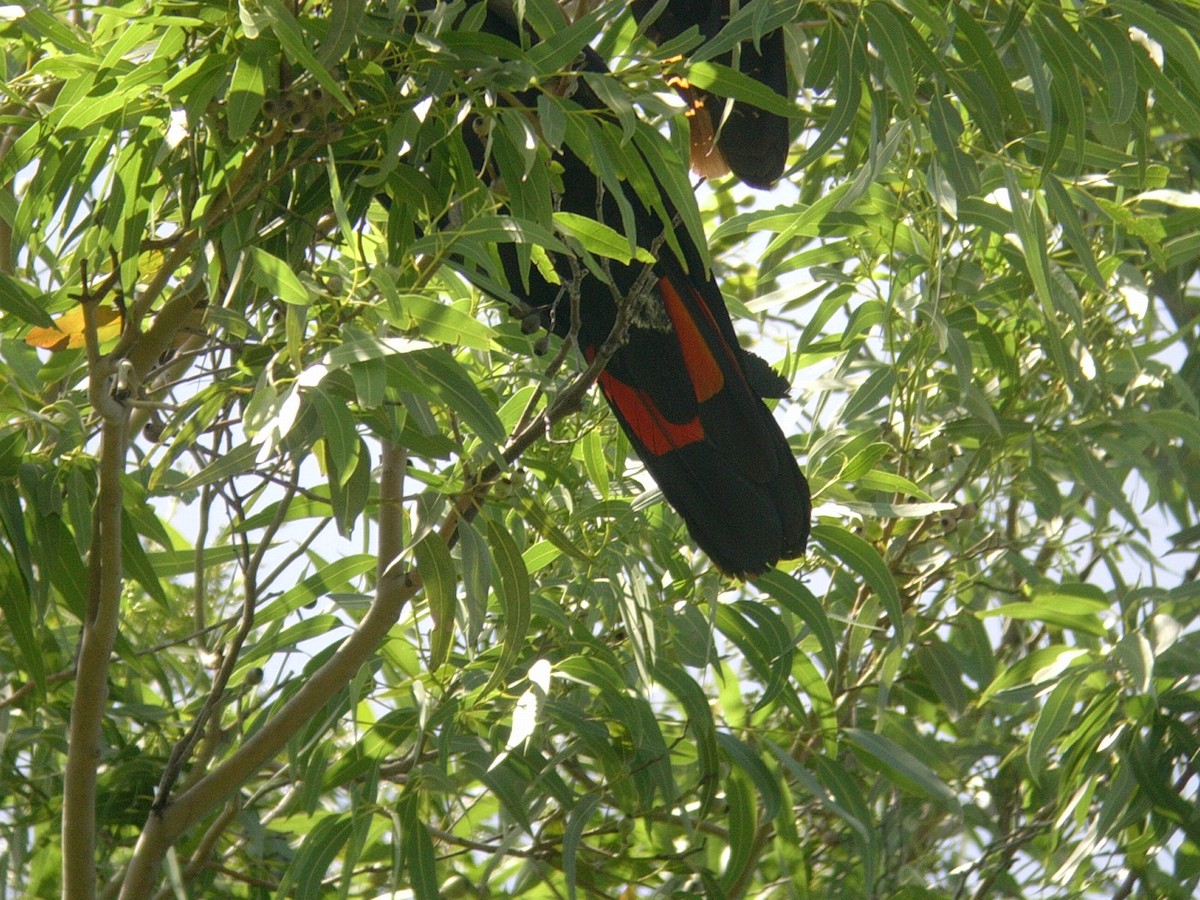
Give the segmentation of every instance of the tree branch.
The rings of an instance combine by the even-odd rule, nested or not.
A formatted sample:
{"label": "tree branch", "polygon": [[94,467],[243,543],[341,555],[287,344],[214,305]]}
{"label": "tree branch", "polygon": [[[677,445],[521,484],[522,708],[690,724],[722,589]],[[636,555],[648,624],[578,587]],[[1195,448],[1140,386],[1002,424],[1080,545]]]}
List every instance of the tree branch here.
{"label": "tree branch", "polygon": [[[118,628],[122,582],[122,488],[121,484],[128,439],[128,412],[115,402],[116,414],[105,415],[102,428],[93,539],[89,554],[89,599],[79,647],[75,689],[69,730],[67,759],[64,774],[62,826],[63,894],[64,900],[89,900],[97,894],[97,875],[95,863],[96,780],[101,751],[103,718],[107,700],[109,663]],[[94,392],[107,391],[107,366],[93,366],[90,378],[103,384],[91,387]]]}
{"label": "tree branch", "polygon": [[138,900],[152,894],[164,855],[176,839],[228,796],[285,746],[292,735],[326,705],[380,646],[410,598],[422,587],[417,573],[401,573],[394,567],[403,544],[401,499],[406,455],[402,449],[385,445],[381,486],[380,537],[380,570],[387,575],[378,581],[375,599],[357,628],[343,644],[259,730],[213,771],[196,782],[177,799],[151,815],[135,849],[119,896],[125,900]]}

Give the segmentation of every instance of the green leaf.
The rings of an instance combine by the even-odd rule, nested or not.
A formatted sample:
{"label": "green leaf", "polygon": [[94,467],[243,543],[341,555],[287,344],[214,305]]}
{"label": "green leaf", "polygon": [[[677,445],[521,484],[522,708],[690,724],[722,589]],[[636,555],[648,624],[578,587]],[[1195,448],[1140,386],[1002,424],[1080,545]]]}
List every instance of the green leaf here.
{"label": "green leaf", "polygon": [[858,480],[859,487],[866,490],[876,490],[895,493],[913,497],[928,502],[932,502],[932,497],[912,481],[896,474],[877,470],[862,474]]}
{"label": "green leaf", "polygon": [[924,797],[947,812],[961,817],[962,809],[957,796],[936,774],[917,758],[884,735],[855,728],[847,728],[842,732],[850,742],[880,765],[891,781],[904,791]]}
{"label": "green leaf", "polygon": [[524,58],[539,73],[545,75],[558,74],[569,68],[583,49],[595,39],[605,18],[610,12],[599,8],[577,18],[565,26],[560,21],[554,30],[540,33],[543,39],[528,51]]}
{"label": "green leaf", "polygon": [[668,690],[682,706],[687,718],[687,727],[695,747],[699,771],[698,778],[700,801],[699,814],[703,816],[707,813],[714,797],[720,775],[719,763],[717,751],[718,738],[709,701],[700,687],[682,668],[661,662],[654,669],[654,678]]}
{"label": "green leaf", "polygon": [[27,589],[28,585],[22,576],[15,560],[7,551],[4,546],[0,545],[0,608],[7,626],[17,645],[20,661],[40,691],[45,689],[45,669],[43,655],[35,636],[33,603]]}
{"label": "green leaf", "polygon": [[330,476],[342,485],[349,478],[358,452],[358,441],[354,419],[343,401],[317,385],[303,392],[305,397],[313,406],[316,411],[326,449],[326,457]]}
{"label": "green leaf", "polygon": [[424,584],[433,623],[430,656],[430,670],[435,671],[446,661],[454,636],[457,583],[453,560],[444,540],[438,534],[427,534],[415,547],[418,570]]}
{"label": "green leaf", "polygon": [[753,710],[765,708],[783,693],[785,700],[795,705],[794,693],[787,681],[794,653],[789,633],[779,617],[763,604],[749,601],[739,601],[733,604],[718,606],[716,619],[719,630],[742,650],[755,674],[764,684],[763,692]]}
{"label": "green leaf", "polygon": [[980,181],[977,164],[958,146],[963,129],[962,120],[957,110],[943,97],[939,95],[930,99],[928,109],[931,134],[937,153],[937,160],[950,183],[954,188],[960,202],[978,193]]}
{"label": "green leaf", "polygon": [[13,314],[30,324],[46,328],[54,327],[54,322],[43,306],[37,293],[31,286],[7,274],[0,273],[0,310]]}
{"label": "green leaf", "polygon": [[734,48],[739,42],[750,41],[758,47],[758,39],[793,20],[796,15],[796,6],[786,0],[753,0],[740,5],[722,28],[720,32],[691,55],[692,59],[700,61],[711,59]]}
{"label": "green leaf", "polygon": [[488,539],[499,580],[494,584],[504,612],[504,636],[501,655],[482,693],[486,695],[499,685],[507,683],[508,673],[521,651],[529,629],[531,613],[531,602],[529,577],[519,550],[513,538],[501,524],[490,518],[486,521]]}
{"label": "green leaf", "polygon": [[837,62],[836,75],[833,90],[834,104],[817,139],[813,142],[795,167],[802,170],[819,159],[847,133],[859,111],[862,100],[863,86],[861,73],[855,70],[853,48],[846,40],[840,28],[831,25],[827,30],[832,39],[836,39],[838,46],[835,51]]}
{"label": "green leaf", "polygon": [[761,82],[721,63],[698,61],[693,57],[687,69],[687,78],[690,84],[724,98],[746,103],[770,113],[788,118],[807,118],[802,111]]}
{"label": "green leaf", "polygon": [[725,781],[726,816],[728,824],[728,857],[720,885],[727,890],[740,881],[746,870],[751,866],[758,828],[757,809],[748,781],[738,769],[732,769]]}
{"label": "green leaf", "polygon": [[1200,99],[1200,51],[1194,30],[1190,31],[1167,18],[1149,4],[1135,0],[1117,0],[1111,5],[1120,12],[1126,25],[1136,26],[1162,45],[1165,56],[1183,77],[1184,90],[1194,100]]}
{"label": "green leaf", "polygon": [[1041,621],[1054,626],[1098,636],[1105,636],[1109,631],[1098,618],[1099,614],[1108,610],[1112,603],[1102,595],[1098,598],[1094,597],[1092,585],[1057,585],[1039,586],[1034,589],[1028,602],[1010,603],[976,613],[982,618],[998,616],[1021,620]]}
{"label": "green leaf", "polygon": [[562,839],[562,868],[566,881],[568,897],[572,900],[577,896],[577,861],[584,830],[600,803],[600,795],[592,793],[580,798],[569,811]]}
{"label": "green leaf", "polygon": [[915,656],[929,682],[950,713],[955,716],[959,715],[966,709],[968,701],[968,693],[963,681],[963,673],[953,650],[950,646],[936,637],[928,638],[928,643],[917,648]]}
{"label": "green leaf", "polygon": [[[555,252],[568,253],[567,249],[553,233],[540,224],[511,216],[483,215],[465,222],[460,228],[448,233],[438,232],[414,241],[408,250],[412,256],[429,255],[444,256],[460,242],[489,243],[510,243],[536,245]],[[451,241],[447,246],[447,233]]]}
{"label": "green leaf", "polygon": [[563,551],[550,541],[541,541],[530,546],[523,554],[523,558],[527,571],[531,574],[536,573],[547,566],[561,555]]}
{"label": "green leaf", "polygon": [[413,391],[442,401],[453,410],[487,442],[499,445],[506,435],[491,404],[484,398],[463,367],[449,354],[440,350],[418,350],[403,356],[416,379],[415,383],[406,381],[406,386]]}
{"label": "green leaf", "polygon": [[1126,496],[1121,483],[1107,464],[1098,457],[1093,449],[1079,440],[1067,460],[1078,477],[1078,483],[1085,486],[1112,507],[1129,523],[1140,531],[1144,531],[1144,525]]}
{"label": "green leaf", "polygon": [[677,147],[672,147],[657,130],[639,120],[634,142],[654,178],[640,193],[644,202],[649,200],[652,207],[658,210],[666,228],[667,243],[679,257],[684,258],[675,238],[676,221],[668,215],[662,203],[663,193],[674,208],[674,212],[682,221],[700,256],[705,272],[709,271],[711,264],[708,251],[708,243],[697,204],[695,192],[689,179],[686,158]]}
{"label": "green leaf", "polygon": [[545,93],[539,93],[537,99],[537,118],[545,144],[553,151],[560,149],[565,138],[566,132],[566,125],[565,112],[562,104],[556,96]]}
{"label": "green leaf", "polygon": [[[872,372],[862,384],[854,391],[841,414],[841,421],[850,422],[862,415],[869,413],[875,409],[881,401],[891,393],[896,383],[896,373],[893,367],[881,367]],[[853,480],[848,475],[846,480]]]}
{"label": "green leaf", "polygon": [[239,141],[250,132],[259,117],[265,96],[268,69],[273,56],[270,43],[262,40],[252,40],[245,43],[238,54],[229,89],[227,106],[228,134],[230,141]]}
{"label": "green leaf", "polygon": [[252,666],[261,664],[278,652],[292,653],[305,641],[328,637],[346,626],[336,616],[329,614],[309,616],[284,628],[276,630],[268,630],[260,639],[246,647],[239,658],[235,673],[243,673]]}
{"label": "green leaf", "polygon": [[251,247],[246,249],[254,263],[253,277],[255,281],[285,303],[307,308],[310,300],[309,293],[298,277],[284,261],[257,247]]}
{"label": "green leaf", "polygon": [[806,654],[796,654],[794,661],[794,678],[802,693],[809,697],[826,753],[833,755],[837,754],[837,739],[839,726],[837,709],[828,682]]}
{"label": "green leaf", "polygon": [[[954,44],[967,68],[974,74],[982,75],[991,93],[983,98],[987,102],[986,109],[991,112],[1000,112],[1000,120],[994,124],[999,128],[1024,131],[1027,127],[1022,106],[1012,86],[1012,80],[1004,68],[989,37],[974,13],[961,6],[954,8]],[[976,116],[977,124],[985,127],[992,124],[993,117],[978,121],[980,117]]]}
{"label": "green leaf", "polygon": [[784,797],[777,776],[771,772],[760,756],[751,749],[747,744],[731,734],[721,731],[715,733],[716,741],[725,757],[750,778],[763,801],[763,817],[766,822],[774,821],[782,809]]}
{"label": "green leaf", "polygon": [[580,444],[584,465],[590,479],[595,486],[602,499],[607,499],[610,495],[610,484],[608,476],[608,466],[604,454],[604,442],[598,429],[592,429],[585,434]]}
{"label": "green leaf", "polygon": [[123,521],[121,531],[122,553],[122,561],[124,568],[133,579],[161,606],[165,608],[170,605],[161,582],[143,548],[131,515],[127,510],[123,510]]}
{"label": "green leaf", "polygon": [[279,889],[283,894],[307,900],[316,900],[323,896],[323,880],[341,849],[349,838],[352,830],[352,818],[345,814],[325,814],[309,829],[300,847],[288,868],[284,879]]}
{"label": "green leaf", "polygon": [[463,595],[459,607],[459,613],[468,645],[473,645],[477,640],[487,614],[488,598],[492,583],[492,559],[486,541],[471,522],[460,521],[458,526],[462,560],[463,578]]}
{"label": "green leaf", "polygon": [[1134,50],[1127,32],[1111,20],[1097,17],[1086,17],[1082,22],[1084,33],[1088,35],[1102,62],[1102,70],[1106,75],[1105,90],[1102,94],[1107,106],[1110,121],[1115,124],[1125,124],[1133,114],[1138,97],[1137,64]]}
{"label": "green leaf", "polygon": [[[404,332],[413,329],[428,341],[486,351],[492,349],[492,333],[489,327],[469,313],[441,300],[418,294],[400,294],[395,291],[394,284],[389,284],[390,290],[384,287],[384,292],[389,302],[389,320]],[[383,280],[372,276],[374,280],[383,287]]]}
{"label": "green leaf", "polygon": [[812,631],[820,645],[824,664],[831,667],[836,663],[836,643],[831,625],[822,605],[809,589],[795,577],[774,568],[752,580],[755,586],[765,591],[789,612],[799,617]]}
{"label": "green leaf", "polygon": [[1047,696],[1030,736],[1027,754],[1027,761],[1034,778],[1044,784],[1049,766],[1056,758],[1052,751],[1053,744],[1065,729],[1072,716],[1083,673],[1076,673],[1062,679]]}
{"label": "green leaf", "polygon": [[811,758],[812,772],[804,767],[785,750],[771,742],[766,742],[782,766],[824,806],[832,811],[850,827],[864,870],[865,886],[869,892],[874,881],[882,850],[867,804],[858,786],[834,757],[815,756]]}
{"label": "green leaf", "polygon": [[322,88],[348,112],[354,112],[354,107],[345,96],[339,83],[311,49],[314,42],[304,34],[299,23],[281,0],[257,0],[259,9],[269,22],[273,32],[289,57],[313,75]]}
{"label": "green leaf", "polygon": [[1004,692],[1013,691],[1024,693],[1031,686],[1037,686],[1057,679],[1065,672],[1087,662],[1090,656],[1089,650],[1058,644],[1036,650],[999,674],[985,689],[980,699],[983,703]]}
{"label": "green leaf", "polygon": [[1180,410],[1164,409],[1152,409],[1145,411],[1139,411],[1135,414],[1137,421],[1144,423],[1146,430],[1162,442],[1163,437],[1171,436],[1179,438],[1188,446],[1200,447],[1200,417]]}
{"label": "green leaf", "polygon": [[619,232],[608,226],[582,215],[562,211],[553,213],[556,227],[569,237],[579,241],[585,250],[596,255],[617,260],[627,265],[634,259],[643,263],[654,263],[654,257],[645,249],[638,247],[631,253],[629,242]]}
{"label": "green leaf", "polygon": [[365,12],[366,0],[344,0],[330,6],[328,13],[328,27],[325,33],[317,56],[322,66],[327,68],[338,63],[353,43],[361,24]]}
{"label": "green leaf", "polygon": [[408,883],[416,900],[436,900],[441,897],[439,886],[435,853],[431,837],[426,826],[419,818],[419,801],[415,792],[409,791],[399,805],[401,832],[401,849],[403,854],[404,868],[408,875]]}
{"label": "green leaf", "polygon": [[321,566],[312,574],[290,588],[256,614],[256,625],[262,626],[283,618],[298,609],[334,592],[350,590],[352,580],[376,567],[377,559],[373,554],[356,554],[342,557]]}
{"label": "green leaf", "polygon": [[871,587],[880,598],[896,632],[895,639],[903,641],[906,630],[901,599],[894,579],[883,559],[872,545],[841,527],[828,524],[818,524],[812,528],[812,536],[829,555],[858,575]]}
{"label": "green leaf", "polygon": [[877,48],[883,61],[888,80],[899,95],[901,105],[907,109],[913,106],[916,94],[913,66],[907,45],[904,27],[899,14],[889,2],[870,2],[864,10],[871,43]]}
{"label": "green leaf", "polygon": [[1050,173],[1043,179],[1043,187],[1048,207],[1063,229],[1063,234],[1078,259],[1088,277],[1096,289],[1105,290],[1105,280],[1096,263],[1092,248],[1083,231],[1077,208],[1059,179]]}

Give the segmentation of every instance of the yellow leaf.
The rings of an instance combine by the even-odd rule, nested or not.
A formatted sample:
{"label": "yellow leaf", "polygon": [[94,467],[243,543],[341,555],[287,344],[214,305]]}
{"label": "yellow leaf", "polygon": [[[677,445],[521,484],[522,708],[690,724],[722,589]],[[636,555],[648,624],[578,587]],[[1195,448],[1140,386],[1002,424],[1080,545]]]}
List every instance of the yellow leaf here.
{"label": "yellow leaf", "polygon": [[[84,326],[85,322],[82,307],[78,305],[55,319],[55,326],[50,328],[42,327],[33,327],[25,338],[26,344],[55,352],[70,349],[78,349],[85,346]],[[117,337],[120,333],[121,319],[119,311],[113,306],[99,306],[96,310],[97,334],[101,342]]]}

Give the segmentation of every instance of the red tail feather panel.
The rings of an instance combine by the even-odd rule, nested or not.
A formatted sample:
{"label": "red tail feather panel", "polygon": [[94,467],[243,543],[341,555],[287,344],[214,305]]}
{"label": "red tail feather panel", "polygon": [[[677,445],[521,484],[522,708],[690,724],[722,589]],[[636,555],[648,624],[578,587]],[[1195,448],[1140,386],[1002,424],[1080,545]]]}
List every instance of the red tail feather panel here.
{"label": "red tail feather panel", "polygon": [[704,430],[698,415],[680,425],[667,419],[646,392],[626,384],[606,370],[600,374],[601,389],[612,406],[616,409],[640,452],[644,450],[654,455],[661,455],[704,439]]}
{"label": "red tail feather panel", "polygon": [[708,343],[701,333],[698,324],[685,307],[681,298],[668,278],[662,278],[658,283],[667,311],[675,330],[685,362],[695,390],[695,397],[698,402],[704,402],[719,392],[724,386],[724,375]]}

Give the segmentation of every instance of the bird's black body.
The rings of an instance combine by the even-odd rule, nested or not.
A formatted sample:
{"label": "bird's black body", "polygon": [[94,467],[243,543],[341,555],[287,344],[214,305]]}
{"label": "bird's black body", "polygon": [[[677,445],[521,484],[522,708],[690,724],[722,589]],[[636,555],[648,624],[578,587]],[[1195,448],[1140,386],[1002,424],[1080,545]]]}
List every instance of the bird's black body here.
{"label": "bird's black body", "polygon": [[[639,247],[658,247],[650,279],[643,277],[646,263],[612,264],[609,269],[615,290],[595,275],[584,274],[579,284],[578,346],[589,361],[607,340],[617,320],[619,302],[641,304],[625,339],[600,376],[600,386],[633,446],[671,505],[681,514],[694,540],[722,570],[740,577],[758,574],[782,559],[804,554],[811,510],[808,485],[782,432],[761,397],[783,397],[787,384],[763,362],[740,348],[718,285],[706,271],[700,253],[685,227],[673,229],[681,257],[668,248],[661,218],[645,206],[633,189],[623,191],[633,211]],[[580,155],[565,145],[553,160],[562,167],[560,210],[600,220],[619,230],[622,222],[616,198],[598,188],[602,180]],[[541,313],[547,326],[564,336],[572,324],[567,292],[530,267],[525,289],[515,247],[509,243],[498,248],[510,286]],[[490,11],[482,27],[517,44],[518,34],[509,19]],[[581,78],[570,101],[586,109],[606,109]],[[550,255],[564,285],[581,270],[560,254]],[[606,72],[602,59],[585,47],[582,68]],[[480,139],[468,140],[480,169],[486,169]],[[636,289],[639,283],[649,286],[639,299]],[[536,97],[518,98],[532,108]]]}

